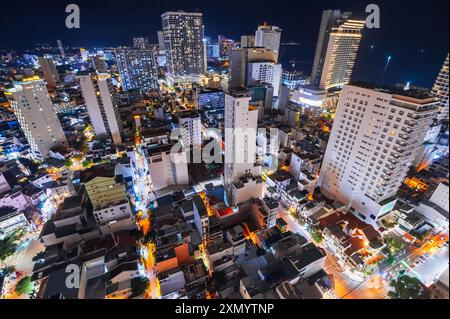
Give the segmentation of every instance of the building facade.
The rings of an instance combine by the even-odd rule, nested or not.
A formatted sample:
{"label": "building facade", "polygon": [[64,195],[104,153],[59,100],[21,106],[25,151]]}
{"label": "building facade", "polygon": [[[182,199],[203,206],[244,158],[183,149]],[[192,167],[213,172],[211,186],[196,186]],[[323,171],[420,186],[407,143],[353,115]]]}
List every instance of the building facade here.
{"label": "building facade", "polygon": [[268,49],[274,51],[276,55],[276,62],[278,62],[279,52],[280,52],[281,36],[282,30],[278,27],[265,24],[260,26],[255,33],[255,45],[259,47],[263,47]]}
{"label": "building facade", "polygon": [[188,75],[199,75],[205,72],[203,32],[203,17],[202,13],[186,12],[180,10],[175,12],[167,12],[162,15],[162,27],[164,35],[164,39],[167,61],[168,72],[173,75],[177,75],[181,76]]}
{"label": "building facade", "polygon": [[184,112],[179,115],[179,125],[182,132],[182,140],[185,147],[193,146],[197,147],[202,145],[202,137],[201,130],[202,126],[201,121],[201,116],[199,112],[193,111],[188,112]]}
{"label": "building facade", "polygon": [[56,113],[54,110],[52,101],[49,95],[44,81],[38,77],[24,78],[21,82],[15,82],[14,88],[9,89],[5,92],[10,104],[21,127],[26,137],[35,158],[41,160],[47,158],[50,150],[57,146],[68,145],[62,128]]}
{"label": "building facade", "polygon": [[47,86],[52,89],[55,89],[60,80],[59,75],[54,62],[53,59],[44,57],[39,57],[38,61],[42,71],[44,78],[47,83]]}
{"label": "building facade", "polygon": [[361,20],[351,20],[351,13],[347,12],[341,13],[340,10],[327,10],[323,12],[316,49],[311,76],[311,85],[318,86],[325,89],[341,87],[349,82],[353,70],[362,35],[362,30],[365,25],[365,21]]}
{"label": "building facade", "polygon": [[134,89],[138,89],[144,92],[159,88],[158,81],[158,68],[157,57],[158,53],[156,49],[150,48],[148,46],[141,48],[145,44],[137,42],[138,48],[120,48],[114,50],[117,64],[121,78],[123,87],[126,91]]}
{"label": "building facade", "polygon": [[318,182],[324,195],[336,199],[348,206],[351,211],[361,219],[369,223],[373,223],[391,210],[396,201],[395,196],[416,156],[416,150],[422,143],[428,129],[436,115],[438,108],[436,100],[429,93],[422,91],[404,91],[397,89],[381,89],[365,84],[345,85],[338,103],[336,115],[327,147]]}
{"label": "building facade", "polygon": [[[261,172],[261,167],[256,164],[256,156],[257,152],[256,145],[257,126],[258,116],[258,109],[251,106],[250,103],[251,97],[248,91],[245,90],[241,91],[235,91],[230,94],[225,94],[225,192],[225,196],[227,203],[238,204],[233,197],[233,188],[238,188],[242,194],[242,189],[247,183],[251,184],[252,177],[259,177]],[[239,196],[241,199],[247,196]]]}
{"label": "building facade", "polygon": [[442,67],[438,76],[434,84],[432,91],[433,95],[439,99],[440,103],[440,113],[438,117],[439,120],[448,124],[449,118],[449,56],[447,53],[447,56]]}
{"label": "building facade", "polygon": [[90,118],[96,134],[98,138],[110,137],[116,145],[122,145],[122,123],[118,107],[118,100],[116,94],[115,89],[109,74],[85,73],[79,73],[77,77],[79,80],[82,92]]}

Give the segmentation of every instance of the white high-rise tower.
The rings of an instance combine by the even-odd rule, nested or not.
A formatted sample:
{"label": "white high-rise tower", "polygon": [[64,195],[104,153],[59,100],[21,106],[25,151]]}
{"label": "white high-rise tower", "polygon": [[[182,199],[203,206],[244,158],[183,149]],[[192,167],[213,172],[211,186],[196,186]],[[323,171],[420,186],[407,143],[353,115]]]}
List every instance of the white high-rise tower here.
{"label": "white high-rise tower", "polygon": [[262,47],[266,48],[275,52],[276,56],[276,63],[278,62],[279,54],[280,53],[281,35],[282,30],[278,27],[265,24],[258,27],[258,29],[255,33],[255,45],[258,47]]}
{"label": "white high-rise tower", "polygon": [[30,78],[26,78],[19,82],[15,82],[14,87],[6,90],[5,94],[26,137],[35,158],[41,160],[47,158],[50,150],[54,147],[62,145],[67,146],[67,141],[56,113],[54,110],[52,101],[49,95],[44,81],[36,76]]}
{"label": "white high-rise tower", "polygon": [[338,104],[336,115],[327,147],[318,182],[323,194],[332,199],[336,199],[345,204],[360,218],[369,223],[373,223],[391,210],[396,201],[395,196],[416,156],[417,147],[421,145],[429,127],[438,112],[438,104],[429,92],[413,90],[405,91],[398,89],[376,88],[366,84],[344,85]]}
{"label": "white high-rise tower", "polygon": [[118,107],[118,101],[116,96],[115,89],[109,74],[83,73],[80,72],[77,76],[79,80],[82,92],[90,118],[96,134],[98,138],[111,137],[115,145],[122,145],[122,124]]}
{"label": "white high-rise tower", "polygon": [[442,67],[433,87],[432,91],[433,95],[439,99],[440,103],[440,113],[438,119],[447,123],[449,119],[449,56],[447,53],[447,56]]}
{"label": "white high-rise tower", "polygon": [[226,200],[229,205],[236,205],[253,197],[261,198],[263,189],[261,179],[260,181],[261,168],[256,162],[256,143],[258,112],[258,108],[249,105],[251,98],[249,92],[245,90],[235,91],[225,95],[225,190]]}

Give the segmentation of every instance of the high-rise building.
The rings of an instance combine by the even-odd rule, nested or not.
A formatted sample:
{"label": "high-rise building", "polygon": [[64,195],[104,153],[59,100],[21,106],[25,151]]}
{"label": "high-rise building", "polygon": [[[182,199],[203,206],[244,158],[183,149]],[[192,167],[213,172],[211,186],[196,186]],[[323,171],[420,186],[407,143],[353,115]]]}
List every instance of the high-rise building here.
{"label": "high-rise building", "polygon": [[273,96],[278,96],[281,84],[282,72],[282,68],[281,64],[277,64],[270,62],[252,62],[247,64],[247,80],[246,82],[248,86],[265,83],[270,84],[273,88]]}
{"label": "high-rise building", "polygon": [[282,76],[282,81],[281,79],[282,84],[287,86],[290,90],[294,90],[298,87],[302,85],[309,85],[310,77],[303,74],[303,72],[293,69],[283,69]]}
{"label": "high-rise building", "polygon": [[225,95],[225,198],[228,204],[236,205],[253,197],[262,198],[262,183],[260,179],[261,167],[256,164],[256,142],[258,115],[258,109],[250,105],[251,96],[247,90],[234,91]]}
{"label": "high-rise building", "polygon": [[440,103],[440,114],[438,115],[438,119],[444,122],[448,122],[449,118],[449,56],[447,53],[447,56],[442,67],[438,76],[434,84],[432,91],[433,95],[439,99]]}
{"label": "high-rise building", "polygon": [[266,48],[275,52],[276,56],[275,62],[277,63],[279,58],[281,39],[281,34],[282,30],[278,27],[265,24],[260,26],[255,33],[255,46],[262,47]]}
{"label": "high-rise building", "polygon": [[40,57],[39,58],[39,64],[41,68],[44,78],[47,83],[47,86],[52,89],[56,89],[58,82],[60,81],[58,72],[56,68],[55,64],[52,58]]}
{"label": "high-rise building", "polygon": [[196,75],[203,74],[205,70],[203,42],[204,35],[203,24],[203,17],[202,13],[196,13],[190,12],[179,11],[175,12],[167,12],[161,15],[167,60],[168,72],[173,75],[179,76],[188,75]]}
{"label": "high-rise building", "polygon": [[79,80],[82,92],[89,115],[96,134],[98,138],[110,137],[116,145],[122,145],[122,124],[118,107],[118,100],[116,94],[115,89],[109,74],[104,74],[84,72],[80,72],[77,76]]}
{"label": "high-rise building", "polygon": [[104,55],[100,54],[97,54],[91,57],[91,59],[92,67],[99,73],[106,73],[108,72],[108,68]]}
{"label": "high-rise building", "polygon": [[234,47],[234,41],[225,37],[226,36],[220,35],[218,36],[219,54],[222,59],[226,59],[228,58],[231,51]]}
{"label": "high-rise building", "polygon": [[66,57],[66,56],[63,44],[62,44],[61,40],[58,39],[57,42],[58,47],[60,51],[61,58],[63,61]]}
{"label": "high-rise building", "polygon": [[224,121],[225,97],[225,92],[219,89],[200,88],[201,87],[195,89],[194,96],[194,104],[197,109],[201,110],[208,124],[216,127]]}
{"label": "high-rise building", "polygon": [[153,48],[144,49],[130,48],[119,48],[114,50],[117,64],[121,78],[124,90],[138,89],[144,92],[159,88],[158,81],[157,54],[159,53]]}
{"label": "high-rise building", "polygon": [[179,113],[179,125],[182,132],[182,140],[185,147],[194,146],[196,147],[201,146],[202,142],[201,125],[201,114],[197,111],[189,111],[187,112]]}
{"label": "high-rise building", "polygon": [[165,51],[165,45],[164,36],[164,32],[162,31],[157,31],[158,45],[159,52],[160,51]]}
{"label": "high-rise building", "polygon": [[337,87],[341,87],[349,82],[355,62],[361,39],[363,29],[365,25],[365,20],[356,20],[350,19],[351,13],[347,12],[341,13],[341,10],[327,10],[323,11],[320,29],[316,48],[311,76],[311,85],[318,86],[327,89]]}
{"label": "high-rise building", "polygon": [[149,39],[144,37],[136,37],[138,38],[133,38],[133,47],[137,49],[148,49],[150,44],[149,43]]}
{"label": "high-rise building", "polygon": [[255,47],[251,48],[242,48],[232,50],[230,57],[230,85],[231,89],[243,88],[260,83],[260,84],[265,83],[271,84],[274,89],[273,95],[278,96],[279,89],[281,84],[282,70],[281,64],[276,64],[277,54],[272,50],[259,47]]}
{"label": "high-rise building", "polygon": [[241,48],[250,47],[255,47],[255,36],[253,35],[242,35],[241,37],[240,46]]}
{"label": "high-rise building", "polygon": [[67,142],[62,128],[58,118],[54,110],[52,101],[49,95],[44,81],[37,76],[29,78],[25,78],[20,82],[16,82],[13,88],[7,89],[5,93],[17,119],[25,135],[35,158],[41,160],[47,158],[50,150],[55,147],[62,145],[67,146]]}
{"label": "high-rise building", "polygon": [[438,106],[436,101],[430,93],[422,91],[412,90],[406,91],[396,88],[385,88],[381,89],[367,84],[344,85],[337,107],[336,115],[327,147],[318,182],[323,194],[332,199],[336,199],[347,205],[350,210],[361,219],[373,224],[382,216],[391,211],[396,201],[395,196],[416,156],[417,147],[421,145],[429,127],[438,113]]}
{"label": "high-rise building", "polygon": [[224,109],[225,105],[225,94],[222,90],[218,89],[214,89],[204,88],[198,87],[200,88],[196,88],[194,102],[197,109],[205,111],[213,109]]}

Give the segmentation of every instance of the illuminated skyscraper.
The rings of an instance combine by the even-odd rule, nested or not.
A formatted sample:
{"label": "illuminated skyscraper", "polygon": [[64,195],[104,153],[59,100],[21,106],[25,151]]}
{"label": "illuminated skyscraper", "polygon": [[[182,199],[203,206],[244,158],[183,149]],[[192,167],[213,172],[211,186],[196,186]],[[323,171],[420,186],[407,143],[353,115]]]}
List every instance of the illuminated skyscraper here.
{"label": "illuminated skyscraper", "polygon": [[226,36],[219,35],[218,40],[220,56],[222,58],[228,58],[229,55],[231,51],[234,47],[234,41],[225,37]]}
{"label": "illuminated skyscraper", "polygon": [[319,86],[325,89],[337,87],[341,87],[350,81],[351,76],[359,47],[361,39],[361,32],[365,25],[365,20],[354,20],[350,19],[351,13],[347,12],[341,13],[340,10],[325,10],[322,15],[322,19],[316,49],[311,77],[311,85]]}
{"label": "illuminated skyscraper", "polygon": [[62,44],[61,40],[58,39],[57,41],[58,47],[60,51],[60,54],[63,61],[66,57],[66,56],[63,44]]}
{"label": "illuminated skyscraper", "polygon": [[161,15],[167,60],[168,72],[172,75],[180,76],[187,75],[196,75],[203,74],[205,71],[203,40],[204,36],[203,31],[203,18],[202,13],[196,13],[180,11],[174,12],[167,12]]}
{"label": "illuminated skyscraper", "polygon": [[281,34],[282,30],[278,27],[265,24],[258,27],[258,29],[255,34],[255,46],[262,47],[269,49],[275,52],[276,56],[276,62],[278,62],[279,52],[280,52]]}
{"label": "illuminated skyscraper", "polygon": [[373,224],[381,217],[391,210],[396,200],[395,196],[417,155],[417,149],[423,142],[425,136],[438,111],[438,104],[429,92],[413,90],[406,91],[393,88],[385,88],[381,89],[367,85],[344,85],[338,103],[336,115],[327,147],[318,182],[322,193],[331,199],[335,199],[347,205],[350,210],[361,219]]}
{"label": "illuminated skyscraper", "polygon": [[149,47],[149,42],[148,38],[140,37],[136,37],[138,38],[133,38],[133,47],[137,49],[148,49]]}
{"label": "illuminated skyscraper", "polygon": [[96,134],[98,138],[110,137],[116,145],[122,145],[122,124],[118,107],[118,102],[114,86],[109,74],[100,74],[84,72],[80,72],[77,76],[79,80],[82,92],[90,118]]}
{"label": "illuminated skyscraper", "polygon": [[250,47],[254,47],[255,45],[255,36],[253,35],[243,35],[242,37],[241,35],[241,40],[240,44],[241,48]]}
{"label": "illuminated skyscraper", "polygon": [[281,84],[282,70],[281,64],[276,64],[277,53],[272,50],[260,47],[254,47],[252,48],[243,48],[231,50],[230,58],[230,77],[231,75],[230,86],[232,89],[236,89],[264,83],[271,84],[274,89],[273,95],[278,97],[279,89]]}
{"label": "illuminated skyscraper", "polygon": [[147,93],[150,90],[159,88],[158,81],[157,56],[158,53],[156,48],[139,49],[137,48],[119,48],[114,50],[115,55],[124,90],[138,89]]}
{"label": "illuminated skyscraper", "polygon": [[447,53],[447,56],[442,67],[433,87],[432,91],[433,95],[439,99],[440,103],[440,113],[438,117],[439,121],[448,122],[449,118],[449,56]]}
{"label": "illuminated skyscraper", "polygon": [[62,145],[67,146],[67,142],[62,128],[53,106],[52,99],[49,97],[45,82],[38,77],[24,78],[21,82],[16,82],[13,88],[7,90],[5,93],[17,119],[25,135],[35,158],[41,160],[47,158],[49,152],[53,147]]}
{"label": "illuminated skyscraper", "polygon": [[262,183],[260,179],[261,167],[256,164],[256,142],[258,115],[258,109],[250,105],[251,96],[249,92],[245,90],[238,90],[225,95],[225,182],[225,196],[228,205],[236,205],[253,197],[262,198]]}

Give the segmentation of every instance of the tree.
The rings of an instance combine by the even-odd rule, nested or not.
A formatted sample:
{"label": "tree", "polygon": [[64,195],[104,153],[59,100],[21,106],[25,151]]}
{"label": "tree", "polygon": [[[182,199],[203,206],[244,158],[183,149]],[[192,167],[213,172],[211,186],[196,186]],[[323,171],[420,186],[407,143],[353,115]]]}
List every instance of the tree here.
{"label": "tree", "polygon": [[428,299],[430,295],[429,290],[423,285],[419,279],[415,277],[411,277],[404,275],[394,280],[392,280],[390,284],[395,290],[388,293],[388,297],[392,299]]}
{"label": "tree", "polygon": [[31,277],[27,276],[18,281],[15,288],[15,292],[20,295],[24,294],[28,294],[31,293],[33,287],[32,286]]}
{"label": "tree", "polygon": [[73,161],[71,159],[67,159],[65,162],[65,166],[66,168],[70,168],[73,164]]}
{"label": "tree", "polygon": [[139,296],[144,294],[149,284],[149,279],[141,276],[142,277],[133,278],[131,281],[132,296]]}
{"label": "tree", "polygon": [[320,231],[318,230],[314,227],[310,227],[309,230],[309,232],[314,241],[318,242],[316,243],[321,243],[323,241],[323,237]]}
{"label": "tree", "polygon": [[14,237],[10,236],[2,240],[0,240],[0,261],[2,261],[2,262],[14,254],[17,249],[18,246]]}

